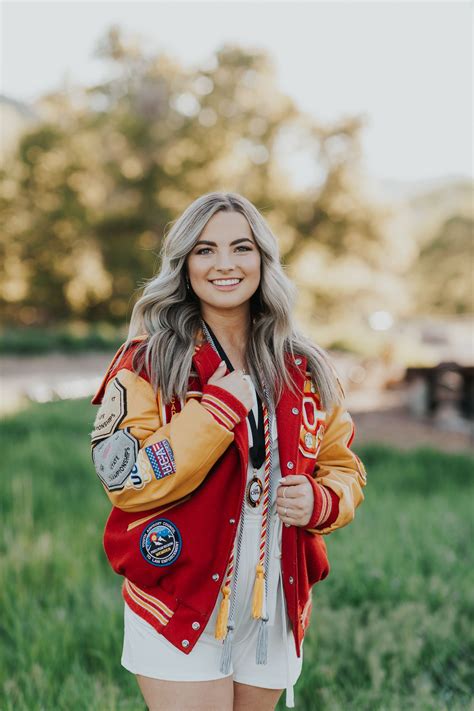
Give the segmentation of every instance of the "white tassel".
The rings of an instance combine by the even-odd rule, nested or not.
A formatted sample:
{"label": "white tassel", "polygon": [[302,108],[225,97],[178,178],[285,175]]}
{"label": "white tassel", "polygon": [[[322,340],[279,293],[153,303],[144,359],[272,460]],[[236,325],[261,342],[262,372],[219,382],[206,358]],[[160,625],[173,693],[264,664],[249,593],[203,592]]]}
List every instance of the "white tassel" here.
{"label": "white tassel", "polygon": [[259,622],[259,626],[256,649],[256,664],[267,664],[268,636],[268,627],[267,629],[268,616],[266,616],[261,618]]}
{"label": "white tassel", "polygon": [[294,690],[292,685],[291,685],[286,688],[286,695],[285,704],[287,708],[293,708],[295,707],[294,694]]}
{"label": "white tassel", "polygon": [[227,634],[224,640],[222,653],[221,658],[221,662],[220,669],[221,673],[226,675],[230,673],[231,659],[232,645],[234,630],[234,622],[229,620],[227,627]]}

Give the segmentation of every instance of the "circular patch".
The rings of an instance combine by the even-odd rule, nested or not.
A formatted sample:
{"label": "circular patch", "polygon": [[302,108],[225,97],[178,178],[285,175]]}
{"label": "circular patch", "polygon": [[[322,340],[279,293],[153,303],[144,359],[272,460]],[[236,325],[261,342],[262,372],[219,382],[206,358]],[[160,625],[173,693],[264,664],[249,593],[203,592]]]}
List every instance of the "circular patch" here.
{"label": "circular patch", "polygon": [[247,486],[247,499],[249,503],[253,508],[257,507],[260,502],[263,490],[263,484],[261,480],[256,476],[254,476]]}
{"label": "circular patch", "polygon": [[305,440],[305,444],[307,448],[311,448],[313,444],[313,436],[310,432],[306,432],[304,440]]}
{"label": "circular patch", "polygon": [[158,567],[167,566],[173,563],[180,555],[182,544],[181,536],[176,526],[170,521],[166,519],[158,519],[148,525],[144,530],[140,539],[140,546],[141,552],[145,559],[151,564]]}

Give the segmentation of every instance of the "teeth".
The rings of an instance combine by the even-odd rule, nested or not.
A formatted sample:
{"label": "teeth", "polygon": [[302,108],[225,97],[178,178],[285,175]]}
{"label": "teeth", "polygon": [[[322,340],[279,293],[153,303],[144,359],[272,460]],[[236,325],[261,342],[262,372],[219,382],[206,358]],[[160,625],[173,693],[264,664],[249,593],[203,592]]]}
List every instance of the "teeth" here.
{"label": "teeth", "polygon": [[217,285],[232,285],[236,284],[240,282],[240,279],[220,279],[218,280],[212,280],[212,284],[213,283]]}

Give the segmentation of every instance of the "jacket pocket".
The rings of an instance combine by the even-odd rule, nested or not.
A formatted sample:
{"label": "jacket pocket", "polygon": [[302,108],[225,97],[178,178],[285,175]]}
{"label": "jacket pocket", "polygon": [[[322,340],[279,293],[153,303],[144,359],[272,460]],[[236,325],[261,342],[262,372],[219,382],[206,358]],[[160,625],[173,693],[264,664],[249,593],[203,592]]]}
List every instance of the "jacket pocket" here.
{"label": "jacket pocket", "polygon": [[299,529],[300,541],[300,562],[299,579],[302,583],[302,590],[308,590],[316,583],[326,578],[330,571],[330,566],[327,554],[326,544],[322,535],[314,534],[303,529]]}
{"label": "jacket pocket", "polygon": [[168,512],[180,506],[192,498],[192,493],[178,500],[145,512],[126,512],[116,507],[112,508],[104,529],[103,545],[108,561],[115,572],[145,587],[151,587],[160,583],[169,570],[169,566],[180,566],[182,561],[182,538],[179,526],[172,520],[167,518]]}

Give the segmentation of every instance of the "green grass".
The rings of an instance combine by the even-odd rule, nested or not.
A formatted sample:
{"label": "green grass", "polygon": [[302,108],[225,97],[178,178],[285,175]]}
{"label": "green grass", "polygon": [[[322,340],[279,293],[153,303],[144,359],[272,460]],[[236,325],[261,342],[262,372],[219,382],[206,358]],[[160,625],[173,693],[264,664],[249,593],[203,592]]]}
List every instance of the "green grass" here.
{"label": "green grass", "polygon": [[8,327],[0,329],[0,355],[29,355],[33,356],[51,352],[78,353],[93,351],[114,351],[126,340],[126,328],[105,323],[99,323],[95,325],[69,323],[52,327]]}
{"label": "green grass", "polygon": [[[313,589],[313,617],[305,642],[303,672],[295,688],[297,709],[308,711],[443,711],[472,708],[474,657],[474,588],[472,554],[472,459],[426,449],[404,454],[385,447],[356,448],[368,470],[366,497],[352,524],[326,537],[331,565],[330,576]],[[123,629],[120,579],[109,567],[102,548],[102,531],[110,506],[91,466],[88,437],[95,409],[85,400],[38,405],[2,422],[1,560],[0,673],[0,709],[4,710],[105,711],[146,709],[133,677],[120,664]],[[284,709],[284,693],[277,708]]]}

